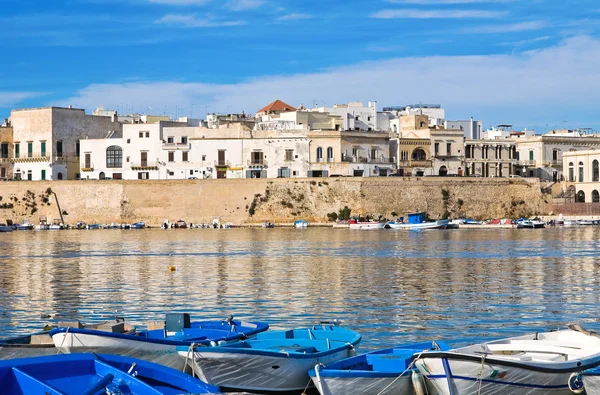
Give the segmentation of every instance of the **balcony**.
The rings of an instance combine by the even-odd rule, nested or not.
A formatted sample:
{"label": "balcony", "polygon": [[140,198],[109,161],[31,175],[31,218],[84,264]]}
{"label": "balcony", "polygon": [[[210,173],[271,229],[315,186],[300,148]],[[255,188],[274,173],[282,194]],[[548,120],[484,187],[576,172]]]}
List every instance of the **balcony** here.
{"label": "balcony", "polygon": [[[402,161],[401,160],[400,165],[406,167],[423,167],[427,168],[428,167],[432,167],[432,161],[430,160],[411,160],[409,161]],[[404,166],[403,163],[407,163]]]}
{"label": "balcony", "polygon": [[268,167],[267,161],[265,160],[248,160],[247,163],[248,167],[255,168],[261,168]]}
{"label": "balcony", "polygon": [[159,166],[159,163],[155,161],[143,161],[139,162],[131,162],[130,165],[132,170],[158,170]]}
{"label": "balcony", "polygon": [[84,165],[85,166],[80,168],[81,172],[93,172],[94,170],[94,164],[92,163],[88,163]]}
{"label": "balcony", "polygon": [[30,152],[32,153],[27,152],[22,155],[18,155],[20,156],[9,159],[16,163],[39,162],[50,162],[51,159],[47,152]]}
{"label": "balcony", "polygon": [[231,167],[231,163],[230,161],[222,160],[215,160],[214,163],[214,167]]}
{"label": "balcony", "polygon": [[163,143],[162,145],[162,149],[165,150],[190,150],[191,148],[191,144],[189,143]]}
{"label": "balcony", "polygon": [[369,158],[371,157],[361,157],[347,156],[343,158],[343,162],[356,163],[366,163],[387,164],[391,164],[395,163],[393,158],[381,157]]}

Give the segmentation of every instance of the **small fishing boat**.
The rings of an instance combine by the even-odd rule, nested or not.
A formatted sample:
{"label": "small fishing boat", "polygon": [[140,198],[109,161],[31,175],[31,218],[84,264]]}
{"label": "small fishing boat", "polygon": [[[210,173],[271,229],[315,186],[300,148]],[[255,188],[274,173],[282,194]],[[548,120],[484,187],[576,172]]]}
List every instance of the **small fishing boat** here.
{"label": "small fishing boat", "polygon": [[131,229],[144,229],[146,226],[144,222],[137,222],[131,225]]}
{"label": "small fishing boat", "polygon": [[397,221],[390,222],[386,225],[391,229],[414,230],[441,229],[446,229],[451,221],[447,219],[443,220],[431,221],[426,221],[425,214],[421,212],[419,213],[414,213],[408,214],[408,222],[404,222],[404,218],[401,218]]}
{"label": "small fishing boat", "polygon": [[574,380],[572,374],[600,366],[600,338],[597,334],[587,331],[578,325],[570,325],[569,329],[530,334],[522,336],[498,340],[445,351],[432,351],[421,354],[415,364],[418,369],[432,384],[441,395],[456,395],[479,394],[483,395],[498,394],[515,395],[519,394],[538,395],[554,394],[559,395],[571,394],[570,386]]}
{"label": "small fishing boat", "polygon": [[579,220],[577,221],[578,225],[583,226],[589,226],[596,225],[596,221],[592,220]]}
{"label": "small fishing boat", "polygon": [[353,230],[375,230],[384,229],[387,223],[383,222],[369,221],[365,221],[351,220],[349,224],[349,228]]}
{"label": "small fishing boat", "polygon": [[88,224],[87,227],[88,230],[95,230],[102,229],[102,226],[99,224]]}
{"label": "small fishing boat", "polygon": [[126,230],[131,229],[131,225],[126,223],[121,223],[119,227],[121,228],[119,229]]}
{"label": "small fishing boat", "polygon": [[184,361],[178,356],[176,346],[183,346],[188,347],[192,344],[205,345],[216,344],[221,341],[239,340],[251,336],[268,329],[268,324],[260,322],[244,322],[231,318],[221,321],[207,321],[191,322],[188,314],[173,313],[166,315],[166,322],[162,322],[155,326],[151,325],[149,330],[135,330],[124,333],[123,328],[117,327],[111,331],[105,331],[82,328],[64,327],[51,330],[50,335],[55,345],[60,352],[66,353],[89,352],[98,352],[130,356],[158,363],[181,370],[185,367]]}
{"label": "small fishing boat", "polygon": [[13,230],[12,226],[7,226],[9,225],[3,223],[1,224],[0,225],[0,232],[12,232]]}
{"label": "small fishing boat", "polygon": [[282,331],[271,331],[258,334],[255,338],[247,340],[222,344],[216,347],[178,347],[180,355],[192,364],[192,370],[202,381],[228,389],[246,391],[301,391],[311,382],[307,372],[318,363],[328,364],[352,356],[361,339],[361,334],[351,330],[332,325],[319,325],[314,327]]}
{"label": "small fishing boat", "polygon": [[304,220],[296,220],[293,225],[295,229],[296,228],[307,228],[308,226],[308,222]]}
{"label": "small fishing boat", "polygon": [[110,394],[150,395],[197,394],[215,394],[220,393],[218,388],[210,386],[184,373],[148,362],[122,356],[99,354],[74,354],[72,355],[56,355],[0,361],[0,387],[3,394],[91,395]]}
{"label": "small fishing boat", "polygon": [[261,228],[275,228],[275,224],[269,221],[264,222],[261,226],[263,227]]}
{"label": "small fishing boat", "polygon": [[64,225],[60,224],[53,224],[48,226],[48,230],[62,230],[64,229]]}
{"label": "small fishing boat", "polygon": [[17,230],[22,231],[30,231],[35,229],[35,226],[28,221],[26,220],[24,220],[21,224],[17,224],[16,226]]}
{"label": "small fishing boat", "polygon": [[180,219],[181,220],[176,221],[175,225],[173,226],[177,229],[184,229],[188,228],[188,227],[185,221]]}
{"label": "small fishing boat", "polygon": [[545,226],[545,222],[541,221],[525,219],[520,219],[522,220],[517,221],[517,228],[520,229],[535,229],[544,228]]}
{"label": "small fishing boat", "polygon": [[411,395],[415,393],[413,387],[426,385],[422,379],[413,383],[413,376],[416,372],[413,366],[414,355],[419,354],[426,350],[433,350],[444,351],[450,349],[446,344],[439,342],[428,342],[398,346],[348,358],[326,365],[318,364],[309,373],[314,385],[321,395],[367,395],[394,394]]}
{"label": "small fishing boat", "polygon": [[87,229],[87,224],[85,222],[81,221],[79,222],[77,222],[74,229],[81,230]]}

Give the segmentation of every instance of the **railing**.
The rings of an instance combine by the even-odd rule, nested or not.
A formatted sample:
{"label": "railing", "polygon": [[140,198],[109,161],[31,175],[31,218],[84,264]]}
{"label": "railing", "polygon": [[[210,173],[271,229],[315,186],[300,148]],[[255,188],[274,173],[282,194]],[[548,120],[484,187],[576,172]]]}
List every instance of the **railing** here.
{"label": "railing", "polygon": [[22,154],[21,154],[17,157],[11,158],[16,162],[37,162],[50,161],[51,159],[49,154],[48,156],[48,152],[26,152]]}
{"label": "railing", "polygon": [[259,161],[253,160],[248,160],[247,162],[248,166],[255,167],[267,167],[268,165],[266,160]]}
{"label": "railing", "polygon": [[187,150],[191,149],[191,144],[189,143],[163,143],[162,145],[162,149],[165,150]]}
{"label": "railing", "polygon": [[158,170],[159,163],[155,161],[148,161],[144,162],[130,162],[130,165],[132,169],[138,168],[141,169],[151,169]]}
{"label": "railing", "polygon": [[231,162],[230,161],[222,160],[215,160],[214,162],[214,166],[217,167],[229,167],[231,166]]}
{"label": "railing", "polygon": [[89,163],[87,164],[83,164],[85,165],[80,168],[81,172],[90,172],[94,171],[94,165],[93,163]]}
{"label": "railing", "polygon": [[356,163],[376,163],[381,164],[394,163],[394,158],[382,157],[377,157],[373,158],[367,157],[362,157],[347,156],[342,159],[343,162]]}
{"label": "railing", "polygon": [[430,160],[411,160],[409,161],[404,161],[404,163],[408,163],[408,164],[404,166],[410,167],[432,167],[432,161]]}

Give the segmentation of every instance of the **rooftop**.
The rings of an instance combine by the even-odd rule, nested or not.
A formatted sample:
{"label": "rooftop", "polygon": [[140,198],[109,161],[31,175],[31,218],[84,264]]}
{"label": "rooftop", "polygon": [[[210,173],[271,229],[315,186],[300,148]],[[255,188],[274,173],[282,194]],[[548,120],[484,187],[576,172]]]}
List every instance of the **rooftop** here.
{"label": "rooftop", "polygon": [[280,100],[276,100],[274,101],[256,112],[260,113],[284,112],[291,111],[296,111],[296,108]]}

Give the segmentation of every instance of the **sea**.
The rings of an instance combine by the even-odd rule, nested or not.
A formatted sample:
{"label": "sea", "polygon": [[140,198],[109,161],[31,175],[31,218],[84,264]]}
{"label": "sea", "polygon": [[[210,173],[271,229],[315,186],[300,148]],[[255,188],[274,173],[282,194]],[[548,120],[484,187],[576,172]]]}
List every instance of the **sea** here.
{"label": "sea", "polygon": [[136,325],[164,319],[166,313],[183,312],[191,314],[192,319],[225,319],[230,315],[245,321],[266,321],[275,329],[302,327],[336,321],[363,334],[362,351],[418,341],[441,340],[456,346],[492,339],[565,327],[568,323],[579,323],[588,329],[600,330],[600,227],[528,229],[473,229],[414,231],[373,230],[369,231],[310,227],[306,229],[277,228],[273,229],[235,229],[18,231],[0,234],[0,338],[40,331],[46,325],[64,321],[99,322],[121,317]]}

